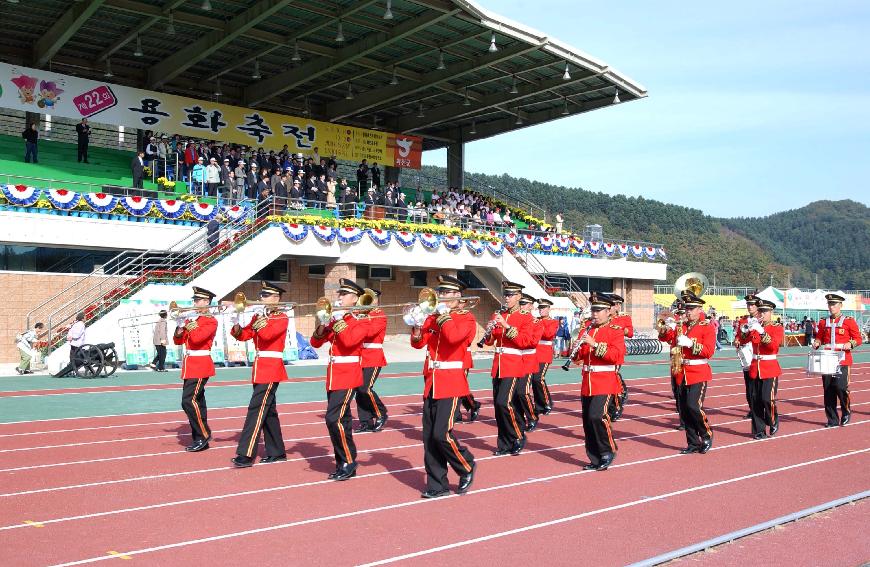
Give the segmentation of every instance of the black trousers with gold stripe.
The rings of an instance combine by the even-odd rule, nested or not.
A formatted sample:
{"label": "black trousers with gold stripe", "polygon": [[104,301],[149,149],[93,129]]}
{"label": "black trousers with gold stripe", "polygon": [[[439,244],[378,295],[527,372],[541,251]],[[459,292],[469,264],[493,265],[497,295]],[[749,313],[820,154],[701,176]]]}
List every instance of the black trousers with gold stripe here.
{"label": "black trousers with gold stripe", "polygon": [[286,454],[278,415],[276,407],[275,394],[279,384],[275,383],[253,384],[253,391],[237,451],[237,455],[251,458],[256,455],[260,432],[263,432],[266,456],[282,456]]}
{"label": "black trousers with gold stripe", "polygon": [[434,399],[429,397],[424,399],[422,426],[423,430],[424,462],[427,475],[427,490],[441,491],[449,488],[447,477],[448,471],[448,465],[460,476],[470,473],[474,462],[474,458],[467,448],[461,445],[453,433],[455,413],[459,404],[459,398]]}
{"label": "black trousers with gold stripe", "polygon": [[703,408],[703,404],[707,388],[707,382],[702,382],[690,385],[681,384],[679,397],[681,418],[684,424],[688,448],[700,449],[702,442],[712,438],[712,431]]}
{"label": "black trousers with gold stripe", "polygon": [[616,453],[617,449],[613,436],[610,417],[608,413],[608,407],[613,395],[581,396],[582,419],[587,457],[592,465],[598,465],[605,455]]}
{"label": "black trousers with gold stripe", "polygon": [[356,391],[355,389],[333,390],[327,393],[327,408],[325,420],[333,447],[337,467],[356,461],[357,451],[352,434],[352,416],[350,405]]}
{"label": "black trousers with gold stripe", "polygon": [[497,449],[501,451],[508,451],[512,449],[517,441],[524,437],[522,415],[518,415],[514,403],[515,392],[520,378],[501,378],[497,377],[492,379],[493,389],[493,396],[498,433],[497,444]]}
{"label": "black trousers with gold stripe", "polygon": [[747,404],[749,408],[751,412],[753,408],[753,398],[755,390],[754,384],[753,383],[755,379],[751,378],[749,369],[743,369],[744,382],[745,386],[745,393]]}
{"label": "black trousers with gold stripe", "polygon": [[531,374],[528,374],[517,379],[517,383],[515,388],[513,401],[517,415],[519,416],[522,423],[527,424],[535,421],[537,417],[531,385]]}
{"label": "black trousers with gold stripe", "polygon": [[184,380],[181,406],[188,418],[191,428],[193,441],[196,442],[209,437],[211,433],[207,421],[207,406],[205,396],[205,387],[209,377],[196,379],[188,379]]}
{"label": "black trousers with gold stripe", "polygon": [[828,424],[839,424],[839,418],[837,410],[837,402],[839,401],[840,407],[842,414],[847,414],[851,412],[850,405],[850,393],[849,389],[850,375],[850,366],[839,366],[837,372],[832,375],[822,375],[824,394],[824,405]]}
{"label": "black trousers with gold stripe", "polygon": [[553,404],[545,377],[551,363],[540,362],[538,372],[532,374],[532,380],[531,384],[536,412],[540,414],[547,408],[552,408]]}
{"label": "black trousers with gold stripe", "polygon": [[769,427],[773,427],[778,417],[778,411],[776,405],[776,394],[778,377],[767,379],[752,379],[752,390],[751,394],[752,412],[752,434],[766,433],[765,426]]}
{"label": "black trousers with gold stripe", "polygon": [[373,420],[378,419],[387,415],[387,410],[380,398],[374,390],[374,385],[381,371],[381,367],[363,367],[363,384],[356,389],[356,398],[358,414],[358,418],[361,423],[366,423],[371,424]]}

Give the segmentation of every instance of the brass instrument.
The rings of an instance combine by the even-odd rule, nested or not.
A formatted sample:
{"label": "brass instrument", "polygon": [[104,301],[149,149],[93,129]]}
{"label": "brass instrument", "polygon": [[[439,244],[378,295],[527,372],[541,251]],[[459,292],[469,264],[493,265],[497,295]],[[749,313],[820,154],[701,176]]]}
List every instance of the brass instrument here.
{"label": "brass instrument", "polygon": [[[485,342],[489,339],[497,324],[497,322],[492,318],[488,323],[483,335],[477,344],[477,348],[484,348]],[[507,305],[502,304],[497,311],[494,312],[494,316],[495,315],[507,309]]]}
{"label": "brass instrument", "polygon": [[[180,308],[177,303],[173,300],[165,310],[167,313],[167,318],[176,319],[183,318],[206,313],[217,315],[226,311],[227,306],[221,305],[213,305],[199,308],[195,307]],[[138,322],[129,324],[123,324],[123,322],[144,317],[159,317],[160,311],[148,313],[126,316],[118,319],[119,327],[123,329],[153,324],[157,322],[152,320]]]}
{"label": "brass instrument", "polygon": [[[683,291],[691,291],[696,297],[701,297],[709,287],[709,282],[707,278],[704,274],[697,272],[690,272],[679,277],[675,283],[674,292],[678,300],[681,296]],[[671,371],[673,375],[679,374],[683,368],[683,361],[682,346],[676,345],[671,350]],[[676,331],[676,339],[683,335],[683,328],[682,324],[677,324]]]}
{"label": "brass instrument", "polygon": [[254,301],[248,300],[243,292],[239,291],[234,295],[233,306],[234,310],[238,313],[242,313],[249,307],[264,307],[274,311],[291,311],[301,306],[302,305],[295,302],[286,302],[268,303],[260,301]]}

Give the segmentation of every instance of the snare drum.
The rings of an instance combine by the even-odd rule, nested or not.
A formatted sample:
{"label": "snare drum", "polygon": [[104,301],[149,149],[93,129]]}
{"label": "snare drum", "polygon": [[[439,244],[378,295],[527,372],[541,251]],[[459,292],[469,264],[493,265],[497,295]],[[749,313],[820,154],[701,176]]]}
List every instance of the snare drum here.
{"label": "snare drum", "polygon": [[842,352],[838,352],[830,350],[819,350],[808,353],[807,370],[807,374],[824,375],[832,375],[836,373],[840,363],[844,357]]}
{"label": "snare drum", "polygon": [[737,355],[741,365],[743,369],[749,369],[753,358],[753,348],[751,343],[748,343],[737,348]]}

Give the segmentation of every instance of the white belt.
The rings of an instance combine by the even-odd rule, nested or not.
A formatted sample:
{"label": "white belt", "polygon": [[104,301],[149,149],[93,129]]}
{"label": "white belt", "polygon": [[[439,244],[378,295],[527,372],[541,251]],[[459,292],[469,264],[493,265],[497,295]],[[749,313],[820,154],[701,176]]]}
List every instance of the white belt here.
{"label": "white belt", "polygon": [[210,356],[211,352],[208,350],[186,350],[185,353],[186,356]]}
{"label": "white belt", "polygon": [[683,365],[686,366],[692,366],[707,365],[709,361],[702,359],[692,359],[688,360],[683,360]]}
{"label": "white belt", "polygon": [[844,350],[844,347],[846,343],[841,343],[843,344],[837,344],[832,347],[830,344],[827,344],[823,345],[823,350],[834,350],[832,351]]}
{"label": "white belt", "polygon": [[590,372],[616,372],[616,365],[584,365],[582,368],[583,371]]}
{"label": "white belt", "polygon": [[330,356],[329,358],[330,362],[335,363],[355,363],[360,361],[360,356]]}
{"label": "white belt", "polygon": [[463,369],[464,361],[431,361],[430,364],[432,368],[437,369],[442,369],[446,370],[451,369]]}
{"label": "white belt", "polygon": [[282,359],[283,357],[283,352],[267,351],[258,351],[256,354],[257,358],[269,358]]}
{"label": "white belt", "polygon": [[537,353],[536,349],[525,349],[520,352],[525,356],[528,356],[537,354]]}
{"label": "white belt", "polygon": [[539,345],[546,345],[548,346],[553,344],[553,341],[545,341],[543,340],[538,342]]}
{"label": "white belt", "polygon": [[362,346],[363,348],[376,349],[382,349],[384,344],[380,343],[363,343]]}
{"label": "white belt", "polygon": [[777,359],[777,355],[773,354],[774,355],[756,355],[754,356],[755,360],[775,360]]}
{"label": "white belt", "polygon": [[508,354],[521,356],[523,353],[523,351],[514,348],[504,347],[497,347],[494,351],[498,354]]}

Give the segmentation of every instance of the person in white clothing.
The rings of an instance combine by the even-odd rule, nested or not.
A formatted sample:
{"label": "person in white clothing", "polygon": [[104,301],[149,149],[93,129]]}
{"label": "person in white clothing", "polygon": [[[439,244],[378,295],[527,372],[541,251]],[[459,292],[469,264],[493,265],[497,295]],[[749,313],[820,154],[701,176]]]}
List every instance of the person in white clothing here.
{"label": "person in white clothing", "polygon": [[26,374],[34,374],[30,369],[31,362],[36,353],[35,344],[39,333],[44,327],[43,323],[37,322],[33,329],[29,329],[16,336],[17,342],[17,346],[20,352],[20,363],[16,368],[16,372],[21,375]]}

